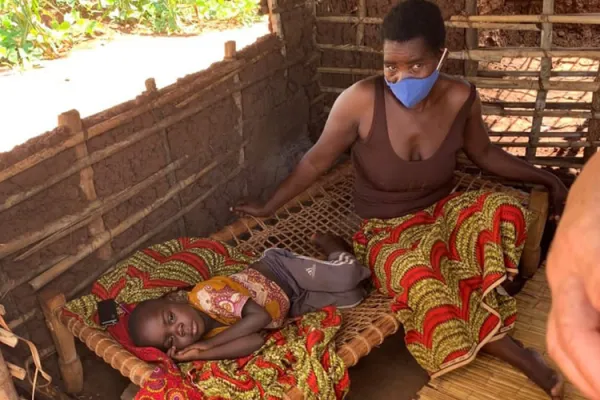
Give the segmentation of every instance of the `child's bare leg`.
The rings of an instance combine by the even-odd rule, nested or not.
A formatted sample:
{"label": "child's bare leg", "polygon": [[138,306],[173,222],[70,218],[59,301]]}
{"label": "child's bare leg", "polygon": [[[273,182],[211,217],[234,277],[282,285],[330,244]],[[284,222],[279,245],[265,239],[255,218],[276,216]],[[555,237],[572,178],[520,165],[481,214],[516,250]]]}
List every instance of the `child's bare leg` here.
{"label": "child's bare leg", "polygon": [[497,341],[490,343],[483,347],[483,351],[500,359],[508,363],[521,371],[530,379],[540,387],[554,400],[562,399],[564,382],[562,377],[548,366],[543,359],[535,350],[524,348],[521,343],[506,335],[505,337]]}
{"label": "child's bare leg", "polygon": [[352,248],[340,237],[335,235],[319,233],[318,232],[311,235],[311,241],[317,245],[327,256],[337,252],[344,252],[353,253]]}

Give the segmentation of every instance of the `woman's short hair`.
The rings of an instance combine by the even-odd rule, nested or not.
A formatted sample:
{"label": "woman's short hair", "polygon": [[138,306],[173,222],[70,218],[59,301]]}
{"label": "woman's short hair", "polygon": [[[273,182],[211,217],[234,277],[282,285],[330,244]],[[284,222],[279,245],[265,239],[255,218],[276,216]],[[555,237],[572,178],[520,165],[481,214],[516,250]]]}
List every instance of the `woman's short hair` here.
{"label": "woman's short hair", "polygon": [[383,23],[382,34],[384,40],[403,42],[418,38],[423,38],[426,44],[433,52],[445,47],[445,40],[446,32],[444,22],[441,11],[437,5],[432,2],[425,0],[401,0],[385,17]]}

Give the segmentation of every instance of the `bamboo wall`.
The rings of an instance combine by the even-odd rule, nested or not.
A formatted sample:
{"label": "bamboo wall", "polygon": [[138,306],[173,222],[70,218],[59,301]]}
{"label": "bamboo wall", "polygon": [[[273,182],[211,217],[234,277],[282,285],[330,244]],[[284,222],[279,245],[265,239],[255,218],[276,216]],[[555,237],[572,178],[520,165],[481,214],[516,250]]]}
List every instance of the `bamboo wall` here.
{"label": "bamboo wall", "polygon": [[[181,236],[202,236],[220,229],[234,218],[228,208],[244,197],[263,198],[287,175],[310,144],[308,136],[310,100],[318,94],[318,84],[313,80],[316,70],[312,41],[312,13],[303,4],[287,2],[272,9],[271,21],[274,33],[237,53],[233,42],[225,45],[225,59],[206,70],[185,77],[158,91],[152,78],[145,82],[146,90],[136,99],[82,120],[75,110],[59,115],[57,128],[7,153],[0,154],[0,298],[7,311],[6,320],[15,332],[34,341],[41,350],[52,346],[37,299],[40,292],[49,289],[61,290],[70,298],[79,294],[107,269],[134,251],[147,245]],[[10,359],[19,357],[19,353],[4,354]]]}
{"label": "bamboo wall", "polygon": [[[598,65],[600,48],[557,48],[552,45],[554,24],[600,24],[598,14],[554,15],[554,0],[543,0],[543,15],[477,15],[477,0],[458,2],[435,0],[442,10],[448,32],[449,61],[445,68],[445,72],[463,77],[478,87],[483,103],[483,114],[493,140],[500,146],[541,166],[579,169],[590,156],[595,153],[600,142],[600,112]],[[322,115],[320,129],[335,98],[347,87],[359,80],[382,73],[382,44],[379,34],[382,19],[396,2],[356,0],[328,0],[315,6],[315,46],[322,52],[317,78],[321,87]],[[539,46],[534,48],[513,47],[509,48],[485,47],[478,34],[478,29],[526,32],[536,32],[540,37]],[[592,66],[575,70],[565,67],[572,64]],[[310,134],[316,138],[320,132],[316,130]]]}

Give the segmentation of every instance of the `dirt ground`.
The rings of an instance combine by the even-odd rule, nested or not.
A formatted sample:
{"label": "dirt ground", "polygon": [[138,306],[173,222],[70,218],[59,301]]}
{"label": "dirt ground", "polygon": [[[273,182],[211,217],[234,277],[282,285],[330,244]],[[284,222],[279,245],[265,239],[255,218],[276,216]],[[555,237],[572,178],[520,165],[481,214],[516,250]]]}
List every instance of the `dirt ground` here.
{"label": "dirt ground", "polygon": [[184,37],[160,37],[129,35],[119,35],[88,42],[78,46],[66,58],[43,62],[42,68],[23,72],[15,71],[0,71],[0,117],[2,124],[0,131],[0,152],[10,151],[13,147],[54,128],[59,114],[72,109],[77,109],[83,118],[138,96],[145,89],[144,80],[153,76],[159,88],[175,82],[179,78],[191,73],[205,69],[215,62],[222,60],[224,52],[224,43],[229,40],[236,40],[238,50],[255,42],[257,38],[269,33],[267,21],[263,18],[259,23],[249,27],[204,33],[200,36]]}
{"label": "dirt ground", "polygon": [[388,338],[380,347],[375,349],[365,358],[360,360],[359,364],[350,369],[351,389],[347,399],[352,400],[412,400],[416,394],[429,380],[427,373],[419,366],[409,353],[404,344],[402,330],[393,336]]}

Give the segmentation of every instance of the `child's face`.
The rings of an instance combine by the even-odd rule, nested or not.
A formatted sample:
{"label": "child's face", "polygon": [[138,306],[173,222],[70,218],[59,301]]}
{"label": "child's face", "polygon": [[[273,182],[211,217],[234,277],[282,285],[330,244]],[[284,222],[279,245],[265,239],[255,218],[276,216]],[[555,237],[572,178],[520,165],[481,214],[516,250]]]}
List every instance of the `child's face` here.
{"label": "child's face", "polygon": [[144,343],[148,346],[155,347],[166,351],[174,346],[178,350],[182,349],[194,343],[199,341],[205,332],[205,325],[204,320],[198,311],[188,304],[164,299],[162,299],[154,304],[145,314],[143,321],[143,325],[140,330]]}

